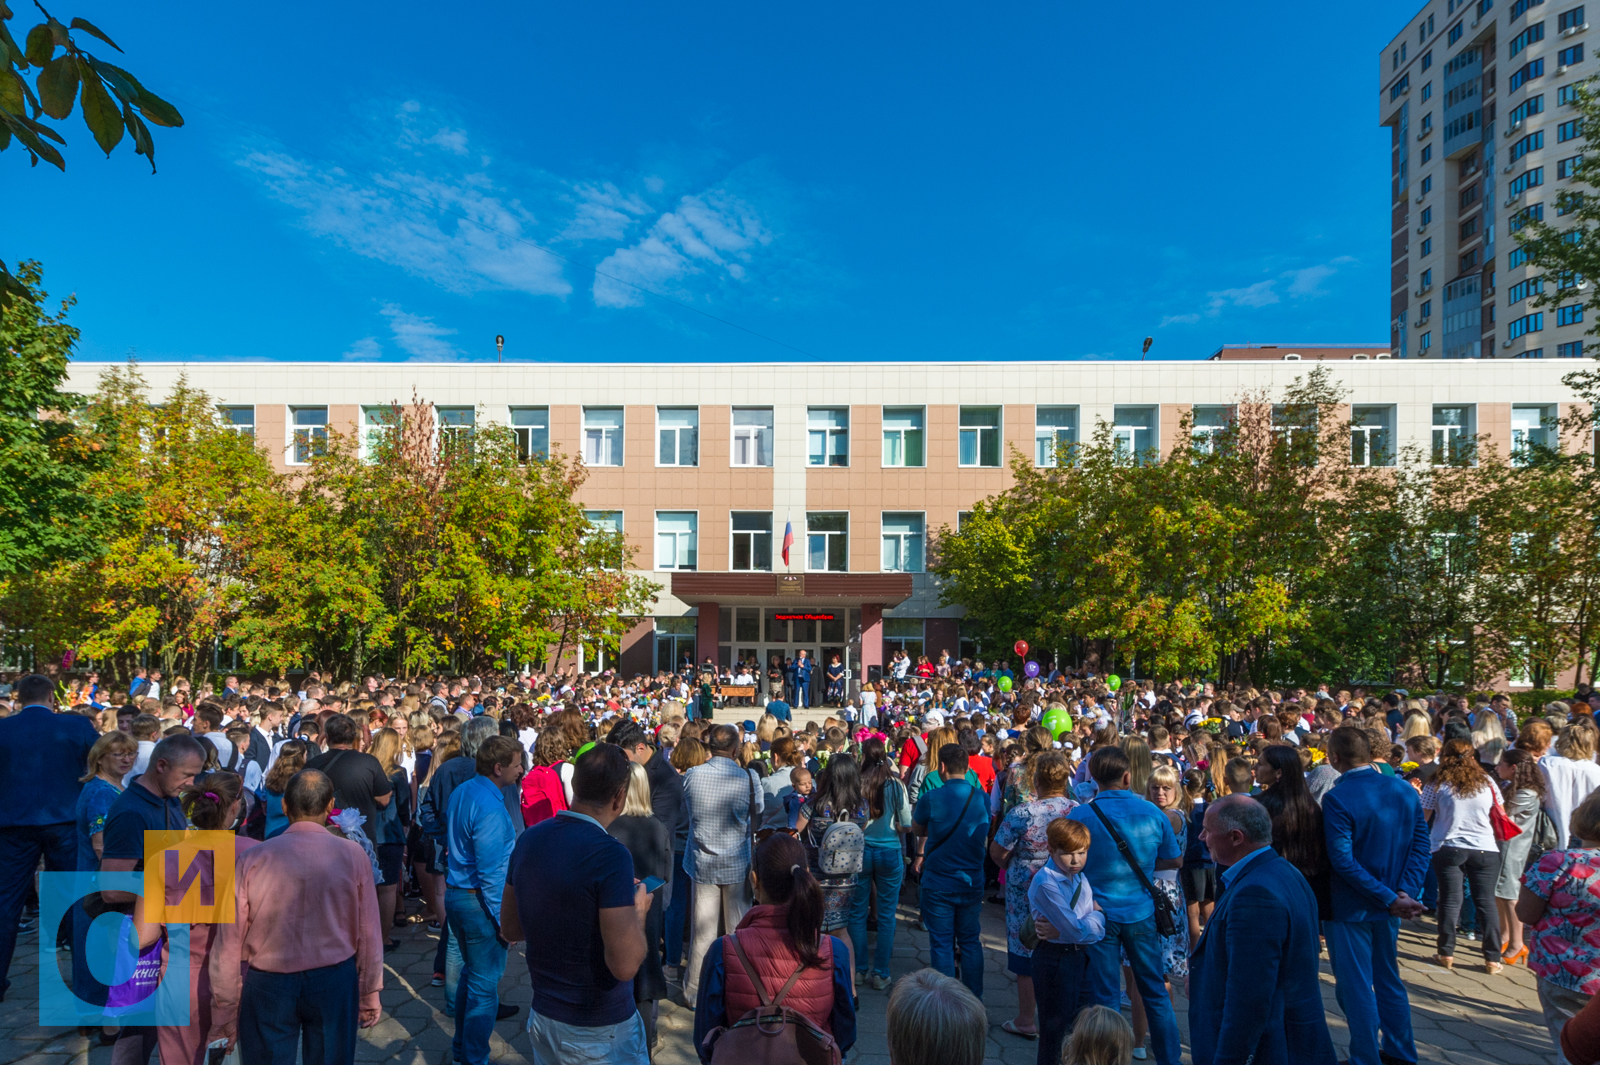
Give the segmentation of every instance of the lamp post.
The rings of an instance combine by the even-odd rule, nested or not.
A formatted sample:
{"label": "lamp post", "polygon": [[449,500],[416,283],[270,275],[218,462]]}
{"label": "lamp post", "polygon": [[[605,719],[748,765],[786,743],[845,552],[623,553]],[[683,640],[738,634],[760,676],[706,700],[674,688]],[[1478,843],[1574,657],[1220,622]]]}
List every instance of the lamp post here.
{"label": "lamp post", "polygon": [[1141,356],[1141,361],[1144,361],[1145,357],[1152,346],[1153,341],[1153,337],[1149,336],[1144,338]]}
{"label": "lamp post", "polygon": [[497,352],[497,363],[503,362],[503,351],[505,340],[504,335],[496,335],[495,341]]}

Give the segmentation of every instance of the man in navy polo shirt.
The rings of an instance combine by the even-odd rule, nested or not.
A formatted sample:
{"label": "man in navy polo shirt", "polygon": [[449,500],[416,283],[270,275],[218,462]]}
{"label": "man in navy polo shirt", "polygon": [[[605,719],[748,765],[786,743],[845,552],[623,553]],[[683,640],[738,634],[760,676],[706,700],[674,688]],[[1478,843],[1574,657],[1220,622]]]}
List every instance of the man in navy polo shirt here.
{"label": "man in navy polo shirt", "polygon": [[649,1065],[645,1027],[634,1003],[633,980],[647,953],[644,925],[653,898],[634,877],[631,853],[605,830],[624,808],[632,762],[619,746],[601,742],[576,760],[571,807],[523,832],[513,851],[501,911],[501,932],[505,940],[528,939],[526,955],[533,986],[529,1033],[536,1065],[564,1065],[573,1059],[563,1047],[574,1044],[589,1052],[604,1047],[602,1056],[584,1056],[585,1065]]}
{"label": "man in navy polo shirt", "polygon": [[50,678],[35,674],[21,679],[15,693],[22,708],[15,714],[0,720],[0,1001],[9,982],[6,978],[14,951],[20,915],[30,883],[42,853],[49,871],[74,871],[76,862],[75,811],[89,752],[98,738],[92,722],[77,713],[54,714],[54,688]]}
{"label": "man in navy polo shirt", "polygon": [[940,772],[947,784],[924,792],[913,812],[912,834],[923,839],[922,854],[914,861],[913,870],[921,875],[921,913],[929,938],[932,967],[949,976],[957,976],[954,949],[958,941],[961,949],[960,979],[976,997],[982,999],[984,954],[981,940],[980,923],[984,878],[984,855],[989,819],[987,803],[980,791],[967,782],[969,755],[959,744],[950,743],[939,749]]}
{"label": "man in navy polo shirt", "polygon": [[[205,761],[205,748],[200,740],[189,734],[179,734],[162,739],[152,750],[147,770],[131,782],[110,808],[104,832],[100,870],[106,872],[127,872],[141,870],[145,853],[145,832],[150,831],[182,831],[187,823],[178,794],[202,771]],[[129,909],[137,898],[132,892],[102,891],[102,898],[111,907]]]}

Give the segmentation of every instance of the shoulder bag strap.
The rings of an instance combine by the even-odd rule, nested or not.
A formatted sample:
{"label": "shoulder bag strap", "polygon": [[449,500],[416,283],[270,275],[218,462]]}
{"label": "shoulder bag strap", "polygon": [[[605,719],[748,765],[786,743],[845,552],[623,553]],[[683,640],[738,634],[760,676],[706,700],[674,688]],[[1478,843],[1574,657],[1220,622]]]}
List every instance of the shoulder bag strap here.
{"label": "shoulder bag strap", "polygon": [[923,856],[924,860],[934,851],[948,842],[964,821],[965,814],[978,790],[969,786],[969,795],[954,825],[936,843],[924,849]]}
{"label": "shoulder bag strap", "polygon": [[[766,986],[762,979],[750,962],[750,956],[744,953],[744,943],[739,942],[739,932],[730,932],[727,938],[733,940],[733,953],[739,956],[739,964],[744,967],[744,975],[750,978],[750,982],[755,988],[755,996],[762,1005],[762,1009],[773,1005],[773,999],[766,998]],[[790,977],[789,982],[784,985],[784,990],[789,990],[790,983],[794,983],[794,977]]]}
{"label": "shoulder bag strap", "polygon": [[1135,874],[1146,893],[1150,895],[1153,902],[1159,901],[1152,883],[1133,856],[1129,846],[1124,838],[1099,809],[1096,803],[1092,801],[1088,804],[1111,834],[1122,857]]}

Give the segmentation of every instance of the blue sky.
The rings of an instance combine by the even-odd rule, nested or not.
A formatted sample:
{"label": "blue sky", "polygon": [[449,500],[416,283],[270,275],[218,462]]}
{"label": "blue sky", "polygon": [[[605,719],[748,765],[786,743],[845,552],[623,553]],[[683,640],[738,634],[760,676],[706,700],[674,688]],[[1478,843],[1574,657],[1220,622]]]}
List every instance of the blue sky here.
{"label": "blue sky", "polygon": [[[1301,4],[750,5],[411,3],[127,4],[80,0],[69,10],[101,25],[128,53],[124,65],[186,113],[184,130],[157,130],[157,176],[124,144],[106,161],[77,117],[67,120],[68,174],[30,168],[20,150],[0,154],[7,259],[40,258],[52,294],[77,293],[82,357],[162,359],[494,359],[493,336],[506,335],[506,359],[699,361],[1137,358],[1142,337],[1155,336],[1152,358],[1203,358],[1223,342],[1371,342],[1387,336],[1387,133],[1375,125],[1376,55],[1414,8],[1359,0],[1333,9]],[[17,4],[18,37],[34,20]]]}

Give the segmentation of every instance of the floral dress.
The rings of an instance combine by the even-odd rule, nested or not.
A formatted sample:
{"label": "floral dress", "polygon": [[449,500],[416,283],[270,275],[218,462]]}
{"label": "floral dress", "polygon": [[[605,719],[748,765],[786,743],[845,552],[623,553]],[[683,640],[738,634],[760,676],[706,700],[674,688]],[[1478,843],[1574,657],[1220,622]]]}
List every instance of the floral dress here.
{"label": "floral dress", "polygon": [[1012,853],[1006,869],[1005,904],[1009,953],[1028,958],[1032,952],[1023,946],[1019,938],[1022,927],[1031,917],[1027,894],[1033,876],[1049,859],[1047,828],[1053,820],[1066,816],[1078,803],[1062,796],[1028,801],[1014,807],[1007,813],[995,837],[995,843]]}
{"label": "floral dress", "polygon": [[1548,902],[1548,907],[1528,939],[1528,968],[1538,976],[1564,988],[1589,996],[1600,991],[1600,849],[1574,849],[1546,853],[1535,867],[1527,869],[1522,886]]}

